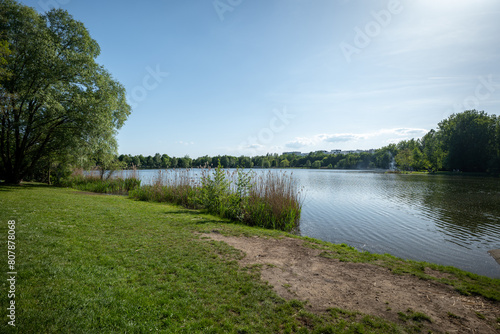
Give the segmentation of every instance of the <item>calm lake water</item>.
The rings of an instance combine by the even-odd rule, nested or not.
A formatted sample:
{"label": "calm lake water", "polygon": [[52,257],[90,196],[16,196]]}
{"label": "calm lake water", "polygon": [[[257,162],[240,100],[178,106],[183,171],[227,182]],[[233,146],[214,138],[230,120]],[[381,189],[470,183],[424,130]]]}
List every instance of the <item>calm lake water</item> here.
{"label": "calm lake water", "polygon": [[[420,260],[445,265],[449,265],[490,277],[500,278],[500,266],[486,251],[500,248],[500,179],[463,176],[425,175],[405,175],[358,171],[332,170],[313,170],[293,170],[293,175],[297,183],[304,189],[305,195],[300,224],[300,234],[335,243],[346,243],[359,249],[377,253],[387,253],[406,259]],[[149,183],[158,172],[153,170],[138,171],[143,183]],[[255,170],[257,174],[264,170]]]}

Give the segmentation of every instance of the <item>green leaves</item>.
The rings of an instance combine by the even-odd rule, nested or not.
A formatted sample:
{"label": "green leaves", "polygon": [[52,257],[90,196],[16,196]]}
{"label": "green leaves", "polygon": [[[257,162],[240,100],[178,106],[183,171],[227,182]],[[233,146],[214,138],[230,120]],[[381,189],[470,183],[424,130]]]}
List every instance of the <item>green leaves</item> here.
{"label": "green leaves", "polygon": [[[498,173],[500,169],[500,124],[497,116],[488,114],[483,111],[469,110],[453,115],[439,123],[437,130],[431,130],[421,139],[412,139],[399,142],[396,147],[395,162],[401,170],[422,170],[426,169],[436,171],[443,169],[470,172],[487,172]],[[385,164],[385,160],[382,154],[389,151],[388,147],[378,151],[379,164]]]}
{"label": "green leaves", "polygon": [[[82,161],[97,155],[98,159],[105,160],[116,154],[117,145],[115,137],[116,131],[123,125],[131,110],[126,101],[124,87],[113,79],[111,75],[94,61],[100,52],[99,45],[90,36],[83,23],[75,20],[65,10],[55,9],[43,15],[36,13],[33,9],[11,0],[0,0],[0,6],[3,18],[0,22],[0,41],[5,34],[5,42],[0,42],[0,61],[2,65],[0,76],[1,121],[0,144],[0,179],[5,179],[9,182],[18,183],[21,179],[32,176],[35,170],[48,169],[47,160],[70,161],[69,156]],[[10,77],[4,73],[11,73]]]}
{"label": "green leaves", "polygon": [[494,161],[498,161],[498,154],[495,149],[495,141],[499,141],[496,137],[495,130],[497,124],[495,115],[489,116],[484,111],[468,110],[461,113],[452,115],[447,119],[439,123],[439,132],[444,148],[447,152],[447,156],[445,162],[445,166],[449,169],[458,169],[463,171],[482,172],[489,170],[491,168]]}
{"label": "green leaves", "polygon": [[11,52],[9,48],[8,43],[6,40],[0,40],[0,81],[5,79],[9,77],[11,74],[6,67],[8,63],[7,57],[11,54]]}

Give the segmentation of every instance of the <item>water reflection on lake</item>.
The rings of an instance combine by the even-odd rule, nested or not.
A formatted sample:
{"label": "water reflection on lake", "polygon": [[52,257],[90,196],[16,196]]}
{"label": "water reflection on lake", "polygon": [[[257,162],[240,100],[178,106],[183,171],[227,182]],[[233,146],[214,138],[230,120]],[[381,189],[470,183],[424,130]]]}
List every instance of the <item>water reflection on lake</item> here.
{"label": "water reflection on lake", "polygon": [[[500,248],[500,179],[462,176],[428,175],[406,175],[356,171],[324,170],[292,170],[297,183],[305,189],[305,197],[300,225],[300,234],[335,243],[346,243],[359,249],[377,253],[388,253],[402,258],[426,261],[446,265],[450,265],[483,275],[500,278],[500,267],[486,251]],[[146,183],[150,182],[157,171],[140,171],[140,176]],[[194,178],[200,172],[193,171]],[[255,170],[257,174],[264,170]]]}
{"label": "water reflection on lake", "polygon": [[496,178],[430,175],[401,175],[353,171],[301,170],[293,173],[306,189],[306,200],[304,204],[300,228],[301,234],[336,243],[346,243],[361,249],[377,253],[389,253],[399,257],[453,266],[492,277],[500,278],[500,267],[486,251],[500,247],[500,180]]}

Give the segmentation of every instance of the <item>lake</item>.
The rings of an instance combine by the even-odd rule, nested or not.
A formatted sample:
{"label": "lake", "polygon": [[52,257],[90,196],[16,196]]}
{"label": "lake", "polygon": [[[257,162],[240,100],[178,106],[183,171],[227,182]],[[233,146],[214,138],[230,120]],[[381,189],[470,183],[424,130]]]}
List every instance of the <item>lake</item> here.
{"label": "lake", "polygon": [[[290,170],[299,186],[303,187],[305,196],[300,223],[300,234],[334,243],[345,243],[361,250],[365,250],[375,253],[387,253],[406,259],[418,260],[457,267],[468,271],[495,278],[500,278],[500,266],[486,251],[500,248],[500,179],[457,175],[397,174],[364,171],[294,169]],[[158,170],[139,170],[139,175],[144,184],[150,182],[158,174]],[[199,175],[198,171],[192,170],[193,176]],[[266,170],[255,169],[256,174]]]}

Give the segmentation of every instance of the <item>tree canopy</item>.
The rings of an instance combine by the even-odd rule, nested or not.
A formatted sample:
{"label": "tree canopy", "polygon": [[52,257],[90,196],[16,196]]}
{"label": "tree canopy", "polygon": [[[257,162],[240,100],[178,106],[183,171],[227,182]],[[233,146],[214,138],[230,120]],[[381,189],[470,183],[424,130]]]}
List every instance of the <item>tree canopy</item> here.
{"label": "tree canopy", "polygon": [[468,110],[465,112],[453,115],[439,123],[439,130],[442,144],[447,152],[445,162],[445,166],[450,169],[458,169],[471,172],[482,172],[490,169],[494,169],[498,171],[499,166],[498,153],[498,138],[495,138],[498,125],[498,121],[495,115],[489,116],[484,111]]}
{"label": "tree canopy", "polygon": [[17,183],[49,167],[54,162],[62,163],[77,159],[81,160],[105,159],[116,154],[116,132],[124,123],[130,113],[130,108],[126,101],[124,87],[119,83],[101,66],[94,61],[100,52],[99,44],[91,38],[85,26],[62,9],[54,9],[44,14],[39,14],[33,9],[11,0],[0,0],[0,97],[0,178],[10,183]]}

